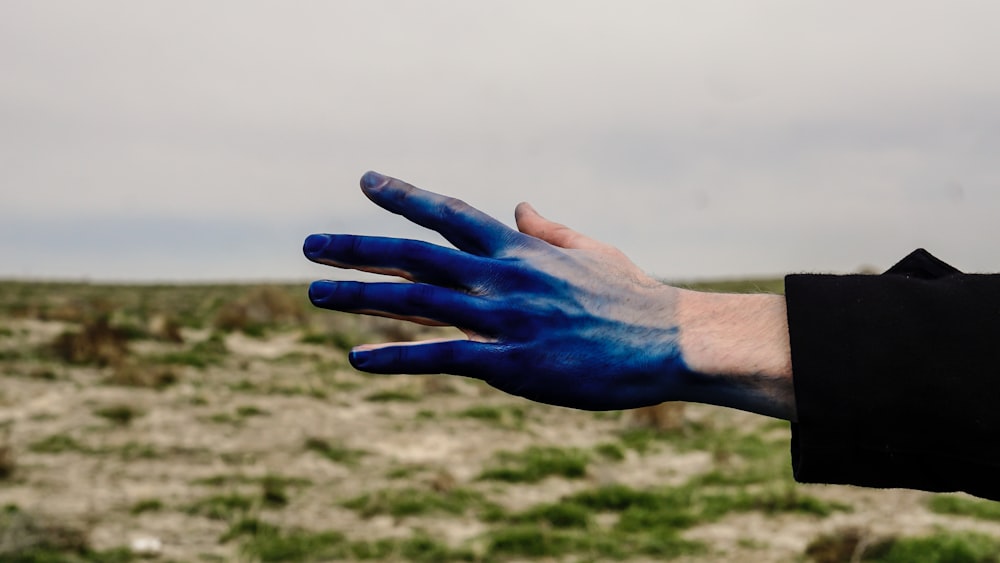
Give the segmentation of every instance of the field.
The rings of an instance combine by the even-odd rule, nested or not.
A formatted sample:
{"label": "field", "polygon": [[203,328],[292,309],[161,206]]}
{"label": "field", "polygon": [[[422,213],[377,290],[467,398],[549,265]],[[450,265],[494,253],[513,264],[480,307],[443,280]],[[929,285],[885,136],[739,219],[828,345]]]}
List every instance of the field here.
{"label": "field", "polygon": [[[0,286],[0,561],[599,561],[999,561],[1000,505],[965,496],[794,484],[790,475],[788,423],[706,405],[667,405],[638,411],[593,413],[538,405],[496,391],[478,381],[444,376],[367,376],[346,363],[346,350],[357,343],[426,338],[448,331],[311,309],[305,298],[305,285],[147,286],[2,282]],[[712,284],[705,287],[781,291],[780,279]]]}

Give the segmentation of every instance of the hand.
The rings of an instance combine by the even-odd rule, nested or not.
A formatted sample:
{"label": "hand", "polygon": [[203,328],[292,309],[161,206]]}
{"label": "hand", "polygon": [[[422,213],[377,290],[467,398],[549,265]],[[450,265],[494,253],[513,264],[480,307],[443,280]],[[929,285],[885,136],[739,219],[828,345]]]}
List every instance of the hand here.
{"label": "hand", "polygon": [[529,204],[521,203],[514,212],[519,232],[460,201],[414,187],[369,171],[361,180],[362,192],[377,205],[439,233],[457,248],[453,249],[413,240],[338,234],[312,234],[305,240],[304,253],[310,260],[327,265],[401,277],[414,283],[313,282],[308,293],[314,305],[328,309],[402,319],[427,324],[456,326],[467,334],[469,339],[358,346],[350,352],[349,360],[357,369],[374,373],[453,374],[478,378],[503,391],[548,404],[594,410],[634,408],[687,397],[683,391],[690,372],[681,353],[676,313],[680,290],[650,279],[617,249],[542,218]]}

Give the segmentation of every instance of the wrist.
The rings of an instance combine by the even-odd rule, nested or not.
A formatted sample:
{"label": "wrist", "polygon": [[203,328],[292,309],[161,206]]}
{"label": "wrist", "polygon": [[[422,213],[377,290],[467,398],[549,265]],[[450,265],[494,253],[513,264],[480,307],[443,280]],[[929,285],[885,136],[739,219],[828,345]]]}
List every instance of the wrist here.
{"label": "wrist", "polygon": [[676,317],[680,328],[679,343],[683,358],[692,374],[686,387],[691,400],[727,406],[791,420],[796,418],[788,328],[784,296],[768,294],[726,294],[679,290]]}

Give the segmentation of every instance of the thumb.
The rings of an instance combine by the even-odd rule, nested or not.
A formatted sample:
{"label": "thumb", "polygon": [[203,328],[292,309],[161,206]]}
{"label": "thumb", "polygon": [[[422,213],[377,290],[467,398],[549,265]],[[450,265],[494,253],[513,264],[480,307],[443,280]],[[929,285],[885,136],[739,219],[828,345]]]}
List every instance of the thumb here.
{"label": "thumb", "polygon": [[570,249],[591,249],[596,250],[603,249],[605,245],[564,225],[550,221],[541,216],[528,202],[522,202],[515,208],[515,220],[519,231],[528,235],[533,236],[558,247]]}

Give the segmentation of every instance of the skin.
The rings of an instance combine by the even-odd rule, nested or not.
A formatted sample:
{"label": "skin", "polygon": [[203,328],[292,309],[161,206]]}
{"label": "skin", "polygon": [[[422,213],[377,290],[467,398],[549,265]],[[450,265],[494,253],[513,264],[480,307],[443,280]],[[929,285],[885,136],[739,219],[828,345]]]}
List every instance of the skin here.
{"label": "skin", "polygon": [[358,370],[383,374],[452,374],[482,379],[498,389],[542,403],[589,410],[627,409],[676,400],[706,402],[788,419],[795,419],[787,327],[782,296],[712,294],[678,289],[652,279],[615,248],[546,219],[525,202],[515,208],[517,231],[459,200],[416,188],[399,180],[368,171],[361,180],[362,192],[375,204],[441,234],[455,249],[414,240],[339,234],[311,234],[303,244],[306,257],[321,264],[400,277],[407,282],[315,281],[308,291],[314,305],[327,309],[395,318],[426,324],[458,326],[468,339],[356,346],[348,358]]}

